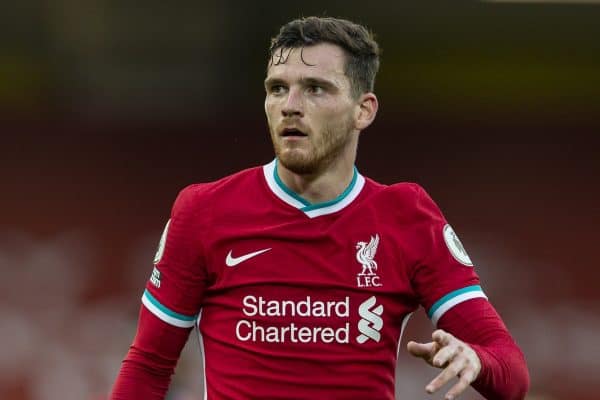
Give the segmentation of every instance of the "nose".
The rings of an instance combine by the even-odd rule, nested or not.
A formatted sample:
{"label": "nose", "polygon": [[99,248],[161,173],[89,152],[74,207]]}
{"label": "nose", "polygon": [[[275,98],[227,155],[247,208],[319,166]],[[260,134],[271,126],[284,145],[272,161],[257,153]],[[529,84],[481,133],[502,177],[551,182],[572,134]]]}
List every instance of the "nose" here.
{"label": "nose", "polygon": [[289,92],[284,105],[282,109],[282,115],[285,117],[290,117],[294,116],[301,117],[303,116],[303,105],[301,93],[300,91],[294,88],[290,88]]}

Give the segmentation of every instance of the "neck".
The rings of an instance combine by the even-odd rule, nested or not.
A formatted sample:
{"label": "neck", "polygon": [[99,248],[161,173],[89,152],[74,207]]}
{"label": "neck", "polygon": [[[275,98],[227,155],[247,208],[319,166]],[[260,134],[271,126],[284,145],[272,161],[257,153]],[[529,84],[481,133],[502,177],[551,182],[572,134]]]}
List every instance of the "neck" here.
{"label": "neck", "polygon": [[354,174],[355,153],[352,156],[340,157],[335,160],[322,171],[311,174],[298,174],[291,171],[279,163],[277,170],[279,177],[287,187],[312,204],[326,202],[334,199],[341,195],[350,184]]}

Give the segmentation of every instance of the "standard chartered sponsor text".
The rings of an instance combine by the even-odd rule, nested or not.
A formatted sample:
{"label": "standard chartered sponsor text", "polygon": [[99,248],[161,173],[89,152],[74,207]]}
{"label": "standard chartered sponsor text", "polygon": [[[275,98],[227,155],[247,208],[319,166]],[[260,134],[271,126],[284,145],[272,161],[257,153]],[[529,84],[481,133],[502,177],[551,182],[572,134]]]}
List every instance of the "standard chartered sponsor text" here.
{"label": "standard chartered sponsor text", "polygon": [[[314,343],[318,342],[329,343],[349,343],[349,297],[339,300],[326,301],[314,300],[309,296],[301,300],[269,300],[259,296],[248,295],[243,298],[242,305],[243,314],[248,317],[270,317],[274,324],[265,324],[264,320],[244,319],[238,321],[235,328],[237,338],[241,341],[280,343],[290,342],[295,343]],[[311,317],[312,321],[311,325],[304,325],[298,321],[290,321],[289,317],[294,318]],[[325,323],[316,325],[313,318],[323,318]],[[338,318],[343,318],[341,327]],[[280,318],[286,318],[282,325]]]}

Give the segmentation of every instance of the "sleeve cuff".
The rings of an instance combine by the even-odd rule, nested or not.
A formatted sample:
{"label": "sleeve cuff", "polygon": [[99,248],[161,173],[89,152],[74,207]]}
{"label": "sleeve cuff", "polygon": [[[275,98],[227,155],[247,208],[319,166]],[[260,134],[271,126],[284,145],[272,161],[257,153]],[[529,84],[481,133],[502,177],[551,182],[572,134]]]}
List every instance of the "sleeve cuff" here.
{"label": "sleeve cuff", "polygon": [[197,319],[197,315],[189,316],[177,313],[164,306],[146,289],[142,297],[142,302],[147,309],[158,318],[167,323],[174,326],[184,328],[189,328],[194,326]]}
{"label": "sleeve cuff", "polygon": [[437,323],[442,316],[449,310],[456,305],[468,300],[476,298],[483,298],[487,299],[487,297],[484,293],[479,285],[474,285],[453,291],[444,296],[434,303],[427,313],[434,326],[437,326]]}

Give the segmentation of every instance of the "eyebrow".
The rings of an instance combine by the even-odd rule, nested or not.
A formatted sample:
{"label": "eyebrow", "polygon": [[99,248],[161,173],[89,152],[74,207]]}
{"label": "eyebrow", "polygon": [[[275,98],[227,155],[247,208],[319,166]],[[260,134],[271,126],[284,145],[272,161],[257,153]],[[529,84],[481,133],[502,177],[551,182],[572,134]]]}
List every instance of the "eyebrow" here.
{"label": "eyebrow", "polygon": [[275,85],[278,85],[286,83],[281,79],[277,78],[267,78],[266,80],[265,78],[264,84],[265,88]]}
{"label": "eyebrow", "polygon": [[[313,77],[300,78],[300,83],[305,86],[316,85],[322,86],[328,88],[338,88],[338,86],[332,81],[326,79]],[[264,85],[266,88],[275,85],[286,84],[285,80],[278,78],[268,78],[264,80]]]}
{"label": "eyebrow", "polygon": [[303,78],[299,81],[303,84],[307,86],[310,85],[316,85],[325,87],[330,88],[337,88],[338,86],[332,81],[326,79],[320,78],[310,77],[306,77],[308,78]]}

